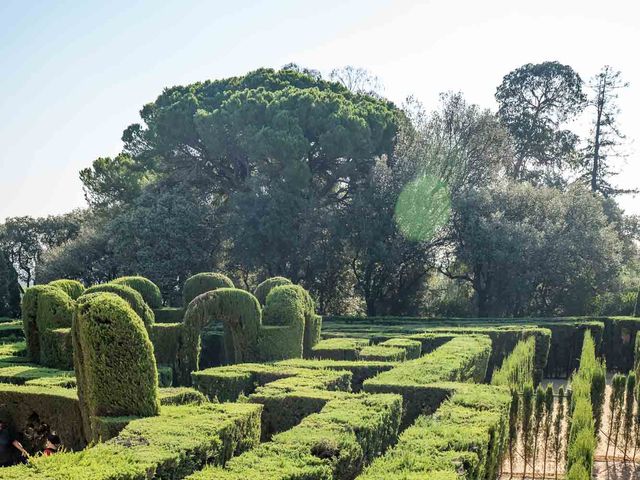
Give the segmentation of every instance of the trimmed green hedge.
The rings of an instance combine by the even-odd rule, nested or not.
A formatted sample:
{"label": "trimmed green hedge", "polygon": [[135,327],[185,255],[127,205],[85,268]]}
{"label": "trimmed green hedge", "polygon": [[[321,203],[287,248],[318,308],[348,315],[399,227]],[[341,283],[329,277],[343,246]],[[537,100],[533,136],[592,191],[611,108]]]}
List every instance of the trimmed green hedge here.
{"label": "trimmed green hedge", "polygon": [[158,309],[162,307],[162,296],[159,287],[149,279],[141,276],[124,276],[111,281],[110,283],[115,284],[124,285],[132,288],[141,294],[147,305],[153,309]]}
{"label": "trimmed green hedge", "polygon": [[154,353],[157,364],[169,365],[173,366],[175,362],[183,325],[182,323],[155,323],[149,331],[149,337],[154,347]]}
{"label": "trimmed green hedge", "polygon": [[[78,450],[85,447],[87,442],[87,435],[84,429],[77,395],[74,390],[51,386],[44,387],[36,386],[20,386],[4,384],[0,384],[0,417],[8,422],[14,431],[22,432],[26,430],[27,424],[33,420],[33,415],[36,415],[39,421],[46,424],[59,435],[65,448],[73,450]],[[27,440],[25,446],[30,451],[41,448],[43,445],[30,445]]]}
{"label": "trimmed green hedge", "polygon": [[342,370],[351,372],[352,376],[351,383],[351,390],[358,393],[362,389],[363,383],[366,379],[371,378],[382,372],[390,370],[397,365],[392,362],[364,361],[317,360],[304,359],[293,359],[279,362],[276,364],[282,366],[302,368],[328,370]]}
{"label": "trimmed green hedge", "polygon": [[208,403],[208,401],[202,393],[190,387],[172,387],[168,388],[159,388],[159,399],[162,406],[167,405],[182,405],[195,403],[196,404]]}
{"label": "trimmed green hedge", "polygon": [[207,464],[222,465],[235,455],[254,447],[259,443],[261,406],[248,404],[231,404],[219,405],[206,403],[201,405],[164,406],[160,416],[131,420],[115,438],[80,452],[59,453],[48,457],[36,457],[27,465],[5,468],[2,473],[4,480],[49,480],[53,479],[76,480],[122,480],[181,479]]}
{"label": "trimmed green hedge", "polygon": [[479,383],[484,380],[491,349],[491,341],[488,336],[474,335],[457,337],[432,352],[418,359],[401,363],[392,370],[381,373],[375,377],[364,382],[364,391],[371,393],[398,393],[403,395],[404,405],[405,424],[411,423],[420,413],[432,413],[442,401],[447,393],[438,388],[430,388],[429,385],[442,381],[474,382]]}
{"label": "trimmed green hedge", "polygon": [[291,285],[292,283],[290,279],[279,276],[275,276],[267,279],[260,283],[256,288],[254,292],[255,297],[257,298],[261,305],[266,305],[266,300],[268,295],[272,289],[278,286],[285,285]]}
{"label": "trimmed green hedge", "polygon": [[390,346],[376,345],[363,347],[358,353],[358,358],[365,361],[379,361],[400,362],[406,360],[406,350],[403,348]]}
{"label": "trimmed green hedge", "polygon": [[250,480],[266,479],[291,480],[331,479],[344,480],[353,479],[362,468],[394,442],[397,435],[401,414],[401,398],[395,395],[367,395],[329,401],[319,413],[308,416],[300,424],[288,431],[274,436],[273,441],[261,445],[257,448],[231,460],[225,467],[209,467],[188,477],[189,480],[225,479]]}
{"label": "trimmed green hedge", "polygon": [[416,422],[402,433],[396,446],[381,457],[377,458],[359,479],[366,480],[448,479],[491,480],[496,478],[506,443],[508,422],[508,415],[511,398],[507,390],[502,388],[483,385],[461,385],[452,386],[455,392],[452,397],[441,405],[432,416],[419,416]]}
{"label": "trimmed green hedge", "polygon": [[48,285],[53,286],[62,290],[73,299],[77,300],[80,295],[82,295],[85,290],[85,286],[80,282],[76,280],[60,279],[49,282]]}
{"label": "trimmed green hedge", "polygon": [[52,357],[57,359],[57,352],[52,352],[47,349],[52,343],[42,344],[42,334],[49,329],[67,328],[71,326],[72,319],[75,308],[75,301],[61,289],[50,285],[37,285],[27,289],[22,300],[23,323],[25,336],[30,357],[33,362],[49,365]]}
{"label": "trimmed green hedge", "polygon": [[158,391],[158,376],[152,345],[141,319],[121,297],[111,293],[95,293],[80,297],[72,329],[75,369],[78,386],[78,393],[87,430],[91,417],[110,416],[146,416],[157,415],[159,410]]}
{"label": "trimmed green hedge", "polygon": [[220,288],[198,296],[188,306],[185,316],[179,344],[177,350],[175,374],[178,385],[189,385],[191,381],[191,372],[198,370],[201,345],[201,333],[206,326],[213,321],[220,321],[229,327],[230,342],[233,347],[232,358],[235,363],[258,360],[258,338],[261,322],[262,313],[257,299],[250,293],[239,289],[229,288]]}
{"label": "trimmed green hedge", "polygon": [[50,329],[42,331],[40,335],[41,349],[41,363],[49,367],[64,370],[69,370],[73,368],[73,350],[71,334],[71,328],[58,328],[56,329]]}
{"label": "trimmed green hedge", "polygon": [[186,280],[183,289],[183,303],[186,308],[192,300],[200,294],[220,288],[234,288],[234,284],[232,280],[225,275],[220,273],[210,272],[204,272],[193,275]]}
{"label": "trimmed green hedge", "polygon": [[532,389],[534,385],[535,367],[535,338],[530,336],[527,340],[521,341],[520,340],[510,355],[506,357],[499,369],[494,370],[491,381],[492,385],[509,387],[512,390],[521,393],[528,384]]}
{"label": "trimmed green hedge", "polygon": [[369,340],[360,338],[329,338],[331,339],[320,340],[312,349],[312,356],[317,359],[338,360],[356,360],[358,357],[358,353],[361,348],[369,345]]}
{"label": "trimmed green hedge", "polygon": [[23,322],[19,320],[11,320],[11,321],[0,323],[0,340],[5,341],[12,341],[13,339],[24,338],[24,331]]}
{"label": "trimmed green hedge", "polygon": [[411,360],[416,359],[420,357],[422,352],[422,343],[419,341],[401,337],[393,338],[383,341],[379,345],[383,346],[396,347],[403,348],[406,352],[406,359]]}
{"label": "trimmed green hedge", "polygon": [[182,323],[184,316],[184,308],[167,307],[156,309],[153,310],[155,318],[155,323]]}
{"label": "trimmed green hedge", "polygon": [[155,316],[154,312],[147,304],[140,293],[136,290],[124,284],[107,283],[90,287],[84,292],[87,294],[102,292],[114,293],[126,301],[135,312],[139,315],[148,330],[154,324]]}

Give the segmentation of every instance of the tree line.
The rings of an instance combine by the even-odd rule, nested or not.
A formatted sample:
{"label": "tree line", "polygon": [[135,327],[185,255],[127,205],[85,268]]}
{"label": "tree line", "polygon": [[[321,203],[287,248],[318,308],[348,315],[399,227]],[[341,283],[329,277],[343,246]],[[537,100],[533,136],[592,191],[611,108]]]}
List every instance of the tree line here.
{"label": "tree line", "polygon": [[[618,92],[626,86],[620,73],[607,66],[586,83],[569,65],[546,62],[524,65],[507,74],[496,90],[497,112],[468,103],[461,92],[443,93],[438,108],[429,112],[412,97],[399,106],[380,95],[379,81],[364,70],[350,67],[335,70],[325,79],[318,72],[290,64],[279,70],[260,69],[242,76],[169,88],[140,111],[141,121],[124,129],[122,152],[114,157],[101,157],[80,172],[88,207],[62,216],[8,218],[0,227],[0,315],[17,314],[16,292],[22,287],[59,278],[73,278],[90,285],[135,272],[155,280],[170,304],[180,304],[180,287],[193,272],[221,270],[249,289],[267,277],[284,276],[312,291],[323,314],[505,316],[538,315],[633,314],[640,286],[637,218],[625,215],[616,202],[617,195],[628,192],[615,185],[615,166],[626,141],[617,124]],[[581,136],[571,129],[577,118],[592,119],[590,134]]]}

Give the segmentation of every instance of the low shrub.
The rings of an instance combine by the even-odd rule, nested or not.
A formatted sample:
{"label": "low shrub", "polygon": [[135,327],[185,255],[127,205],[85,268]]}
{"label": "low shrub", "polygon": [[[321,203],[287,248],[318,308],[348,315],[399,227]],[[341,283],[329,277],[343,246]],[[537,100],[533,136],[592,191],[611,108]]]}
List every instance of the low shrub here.
{"label": "low shrub", "polygon": [[102,292],[106,292],[115,294],[124,299],[142,320],[146,328],[148,329],[155,323],[155,316],[154,312],[145,301],[140,293],[136,290],[124,284],[107,283],[90,287],[84,292],[87,294]]}
{"label": "low shrub", "polygon": [[76,280],[63,279],[59,279],[48,283],[48,285],[53,286],[62,290],[74,300],[77,300],[80,295],[82,295],[85,290],[85,286],[80,282]]}
{"label": "low shrub", "polygon": [[406,360],[406,350],[402,348],[390,346],[375,345],[363,347],[358,353],[358,358],[365,361],[381,361],[398,362]]}
{"label": "low shrub", "polygon": [[159,388],[159,398],[161,405],[182,405],[195,403],[196,404],[208,403],[207,399],[201,392],[189,387],[170,387],[168,388]]}
{"label": "low shrub", "polygon": [[392,362],[366,361],[315,360],[307,359],[293,359],[291,360],[286,360],[276,363],[279,365],[291,367],[327,370],[342,370],[351,372],[352,376],[351,383],[351,391],[358,392],[362,389],[363,383],[366,379],[371,378],[384,371],[390,370],[397,365]]}
{"label": "low shrub", "polygon": [[110,283],[124,285],[132,288],[141,294],[147,305],[153,309],[158,309],[162,307],[162,296],[159,287],[149,279],[141,276],[124,276],[111,281]]}
{"label": "low shrub", "polygon": [[193,275],[186,280],[183,289],[183,303],[186,308],[192,300],[200,294],[220,288],[234,288],[233,281],[224,274],[211,272],[204,272]]}
{"label": "low shrub", "polygon": [[369,345],[369,340],[361,338],[329,338],[331,339],[320,340],[312,349],[312,356],[317,359],[338,360],[356,360],[358,357],[358,353],[361,348]]}
{"label": "low shrub", "polygon": [[153,354],[153,347],[141,319],[131,308],[125,300],[112,293],[94,293],[80,297],[72,331],[75,370],[78,386],[78,393],[86,429],[90,430],[90,418],[104,416],[146,416],[157,415],[159,410],[158,391],[158,375]]}
{"label": "low shrub", "polygon": [[403,348],[406,352],[406,359],[409,360],[416,359],[420,357],[422,352],[422,344],[420,341],[414,340],[407,338],[397,337],[399,338],[393,338],[383,341],[379,345],[383,346],[396,347]]}
{"label": "low shrub", "polygon": [[40,336],[41,346],[41,363],[49,367],[58,369],[67,370],[73,369],[73,351],[71,335],[71,328],[58,328],[56,329],[50,329],[42,331]]}
{"label": "low shrub", "polygon": [[49,368],[31,364],[19,364],[19,365],[0,366],[0,383],[5,383],[17,385],[22,385],[31,380],[32,380],[64,376],[65,377],[73,376],[73,372],[66,372],[61,370]]}

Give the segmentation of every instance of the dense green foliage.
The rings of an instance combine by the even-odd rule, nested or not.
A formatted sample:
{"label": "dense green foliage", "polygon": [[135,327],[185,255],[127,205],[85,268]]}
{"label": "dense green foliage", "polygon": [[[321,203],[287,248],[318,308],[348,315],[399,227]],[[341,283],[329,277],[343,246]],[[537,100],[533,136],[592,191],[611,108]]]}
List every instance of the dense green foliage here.
{"label": "dense green foliage", "polygon": [[[595,345],[590,335],[586,334],[584,340],[579,369],[572,379],[571,386],[573,392],[570,407],[570,430],[568,442],[567,470],[569,477],[574,478],[588,479],[593,466],[593,457],[597,442],[594,413],[602,410],[603,398],[592,398],[593,381],[596,376],[604,376],[605,366],[596,358]],[[583,472],[588,474],[582,477]]]}
{"label": "dense green foliage", "polygon": [[115,294],[125,300],[134,311],[140,317],[147,328],[154,324],[155,318],[154,312],[147,304],[139,292],[131,287],[124,284],[116,283],[109,283],[105,284],[100,284],[87,288],[84,293],[87,294],[102,292],[106,292]]}
{"label": "dense green foliage", "polygon": [[111,293],[95,293],[81,297],[72,327],[74,360],[79,396],[86,428],[90,429],[94,417],[107,416],[146,416],[155,415],[159,412],[158,389],[158,378],[152,345],[141,319],[121,297]]}
{"label": "dense green foliage", "polygon": [[74,300],[77,300],[80,295],[85,291],[85,286],[80,282],[76,280],[63,279],[59,279],[48,283],[48,285],[54,286],[62,290]]}
{"label": "dense green foliage", "polygon": [[223,274],[211,272],[203,272],[189,277],[185,282],[183,289],[183,304],[186,308],[195,297],[203,293],[220,288],[234,288],[233,281]]}
{"label": "dense green foliage", "polygon": [[535,338],[530,336],[527,340],[519,342],[511,353],[505,359],[499,369],[494,371],[491,380],[491,384],[508,387],[517,392],[522,392],[527,384],[533,387],[535,364]]}
{"label": "dense green foliage", "polygon": [[254,291],[255,298],[257,298],[261,305],[265,305],[267,296],[273,288],[277,286],[291,284],[292,282],[288,279],[284,277],[272,277],[265,280],[259,284]]}
{"label": "dense green foliage", "polygon": [[121,277],[114,280],[111,283],[127,286],[139,292],[142,297],[148,306],[154,309],[162,307],[162,297],[159,288],[153,282],[146,278],[141,276],[130,276],[128,277]]}

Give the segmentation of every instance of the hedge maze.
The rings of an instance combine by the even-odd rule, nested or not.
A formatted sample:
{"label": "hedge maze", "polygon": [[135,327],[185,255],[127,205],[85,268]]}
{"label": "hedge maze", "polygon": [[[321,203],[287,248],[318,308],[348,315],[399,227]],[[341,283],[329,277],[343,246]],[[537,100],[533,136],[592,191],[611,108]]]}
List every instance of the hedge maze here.
{"label": "hedge maze", "polygon": [[[159,289],[145,277],[127,277],[87,288],[75,281],[61,280],[30,288],[24,293],[21,321],[5,320],[0,327],[0,418],[10,425],[33,456],[24,464],[0,468],[0,478],[14,480],[148,479],[233,480],[330,480],[495,479],[501,476],[589,479],[599,440],[617,458],[634,462],[640,441],[640,411],[637,406],[636,370],[640,370],[639,318],[458,319],[318,317],[310,293],[281,276],[265,280],[253,293],[235,287],[230,279],[219,273],[199,273],[184,282],[183,307],[163,307]],[[40,456],[47,434],[57,432],[65,450],[50,456]],[[545,385],[545,378],[565,378],[567,383],[561,389]],[[606,371],[616,372],[610,392],[606,388]]]}

